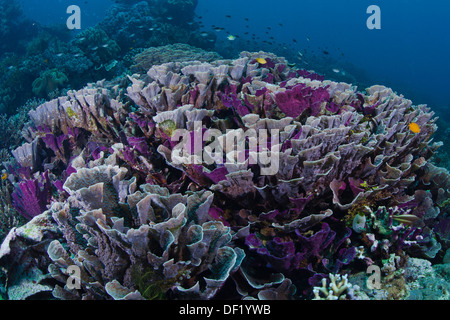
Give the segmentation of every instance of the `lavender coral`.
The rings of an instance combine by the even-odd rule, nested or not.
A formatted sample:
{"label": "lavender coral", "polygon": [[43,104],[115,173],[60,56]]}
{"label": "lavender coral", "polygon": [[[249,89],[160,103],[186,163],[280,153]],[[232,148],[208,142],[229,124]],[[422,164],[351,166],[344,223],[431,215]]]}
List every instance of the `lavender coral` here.
{"label": "lavender coral", "polygon": [[[448,245],[448,173],[430,165],[429,160],[440,144],[430,141],[436,129],[434,114],[424,105],[414,106],[411,101],[383,86],[373,86],[360,93],[353,85],[325,80],[315,73],[291,68],[285,59],[266,52],[243,52],[237,60],[179,61],[154,65],[143,75],[128,76],[127,98],[116,87],[89,87],[45,103],[30,113],[31,126],[27,131],[27,143],[13,152],[18,163],[34,173],[49,172],[48,176],[61,193],[52,195],[45,212],[40,215],[60,233],[46,239],[46,265],[54,281],[53,296],[62,299],[130,299],[242,297],[253,299],[268,297],[299,298],[349,298],[347,277],[334,274],[348,274],[396,254],[401,264],[409,255],[436,259]],[[68,265],[77,265],[81,271],[81,290],[66,287]],[[5,244],[4,257],[14,252],[16,238]],[[420,126],[420,133],[410,132],[409,125],[412,121]],[[335,286],[339,289],[330,293],[328,286]],[[186,149],[178,148],[186,138]],[[258,58],[265,58],[266,64],[258,63]],[[329,284],[325,274],[331,274]],[[314,288],[321,281],[323,286]]]}
{"label": "lavender coral", "polygon": [[[210,192],[203,191],[189,195],[170,194],[167,189],[152,185],[144,184],[136,191],[136,179],[124,180],[127,170],[113,165],[103,165],[93,168],[82,168],[68,178],[63,187],[70,194],[68,201],[74,204],[68,207],[65,203],[54,204],[51,210],[54,218],[65,234],[65,238],[74,240],[68,243],[70,252],[78,256],[76,260],[72,259],[57,239],[49,245],[49,256],[56,263],[51,266],[54,277],[64,278],[63,268],[77,261],[81,262],[83,278],[83,292],[71,291],[58,286],[53,293],[60,298],[78,296],[100,298],[111,298],[110,286],[118,283],[131,292],[137,290],[136,295],[142,298],[166,298],[168,294],[196,298],[211,298],[228,277],[230,272],[235,271],[243,257],[243,251],[226,246],[231,239],[230,230],[220,222],[208,221],[208,212],[213,196]],[[105,288],[92,290],[88,284],[94,281],[105,283]],[[67,212],[77,212],[79,223]],[[90,255],[86,252],[96,252]]]}

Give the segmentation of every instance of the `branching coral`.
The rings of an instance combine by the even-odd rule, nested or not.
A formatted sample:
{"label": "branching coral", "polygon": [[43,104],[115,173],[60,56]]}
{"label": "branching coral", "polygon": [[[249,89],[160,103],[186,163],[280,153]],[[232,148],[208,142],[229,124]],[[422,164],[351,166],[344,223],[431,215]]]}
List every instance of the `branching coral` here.
{"label": "branching coral", "polygon": [[322,279],[322,287],[314,287],[313,290],[315,296],[314,300],[336,300],[340,299],[341,300],[346,299],[353,286],[348,282],[347,275],[342,276],[338,274],[337,275],[329,274],[329,281],[325,278]]}

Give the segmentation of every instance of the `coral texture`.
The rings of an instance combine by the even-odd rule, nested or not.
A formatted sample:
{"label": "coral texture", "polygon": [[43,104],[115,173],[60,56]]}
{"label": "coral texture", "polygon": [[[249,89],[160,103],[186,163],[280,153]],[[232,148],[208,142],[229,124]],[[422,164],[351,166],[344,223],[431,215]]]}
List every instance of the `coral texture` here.
{"label": "coral texture", "polygon": [[[358,288],[348,284],[348,275],[384,261],[385,270],[406,264],[409,256],[441,260],[449,244],[449,173],[428,162],[440,144],[431,140],[437,128],[433,112],[424,105],[413,105],[411,101],[379,84],[360,92],[353,85],[325,80],[315,73],[290,67],[285,59],[266,52],[243,52],[237,60],[179,61],[153,65],[145,74],[128,76],[127,97],[120,95],[117,89],[92,85],[45,103],[30,112],[31,124],[24,134],[28,142],[13,151],[17,164],[12,174],[20,190],[42,175],[48,178],[54,191],[36,212],[23,205],[17,207],[33,217],[28,227],[41,225],[33,239],[20,228],[13,229],[1,247],[0,262],[13,277],[13,264],[5,262],[18,251],[23,251],[21,259],[31,258],[33,250],[45,250],[47,254],[38,265],[29,261],[28,266],[41,270],[32,275],[40,279],[45,275],[52,278],[52,296],[63,299],[165,299],[226,297],[252,299],[353,298]],[[75,289],[68,287],[68,266],[78,266],[81,274],[81,288]],[[17,202],[33,194],[40,199],[45,189],[42,185],[22,193]],[[416,134],[409,129],[411,121],[422,129]],[[41,232],[44,226],[53,232]]]}
{"label": "coral texture", "polygon": [[132,72],[145,73],[154,65],[159,65],[163,63],[173,62],[192,61],[210,62],[221,58],[216,52],[210,52],[185,44],[174,44],[170,45],[157,47],[153,47],[146,49],[133,57],[133,64],[130,68]]}

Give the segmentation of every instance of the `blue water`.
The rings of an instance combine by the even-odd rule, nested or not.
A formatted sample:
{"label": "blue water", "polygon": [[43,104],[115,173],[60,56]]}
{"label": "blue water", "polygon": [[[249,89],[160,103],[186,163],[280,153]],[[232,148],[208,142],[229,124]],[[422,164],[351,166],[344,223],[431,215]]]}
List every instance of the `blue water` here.
{"label": "blue water", "polygon": [[[298,41],[298,50],[310,45],[314,49],[327,47],[330,55],[345,54],[341,59],[350,62],[367,72],[373,82],[393,87],[413,98],[415,103],[428,103],[437,107],[450,107],[450,102],[446,94],[450,85],[450,20],[447,15],[450,8],[450,1],[440,0],[431,2],[420,0],[373,1],[355,0],[338,1],[292,0],[282,1],[283,5],[273,5],[274,1],[249,1],[230,0],[226,1],[214,1],[215,5],[210,5],[211,1],[200,1],[198,11],[204,18],[205,23],[227,26],[233,34],[240,34],[245,27],[244,17],[248,17],[251,30],[263,36],[267,26],[272,26],[272,32],[277,40],[289,42],[295,37]],[[366,21],[369,16],[365,11],[370,4],[377,4],[381,10],[381,30],[369,30],[366,26]],[[230,14],[232,18],[226,18],[225,14]],[[308,43],[306,35],[311,39]],[[277,24],[282,23],[282,27]]]}
{"label": "blue water", "polygon": [[66,12],[69,5],[76,5],[80,7],[82,15],[82,28],[92,27],[103,19],[108,9],[114,2],[110,0],[93,0],[89,1],[81,0],[43,0],[39,1],[27,0],[21,0],[24,13],[29,17],[37,22],[45,25],[60,24],[66,24],[66,21],[69,15]]}
{"label": "blue water", "polygon": [[[196,11],[208,31],[211,25],[222,26],[231,34],[245,37],[244,32],[255,33],[262,40],[273,36],[276,42],[289,44],[293,48],[300,50],[307,49],[318,52],[319,59],[323,49],[342,66],[352,64],[366,74],[370,82],[390,86],[416,103],[427,103],[440,113],[450,107],[450,102],[446,93],[450,85],[450,20],[448,16],[450,2],[446,0],[436,0],[432,2],[423,0],[380,0],[376,1],[354,0],[337,1],[291,0],[276,2],[265,0],[230,0],[224,1],[200,0]],[[41,24],[65,23],[67,18],[66,7],[72,4],[79,5],[82,10],[82,28],[92,27],[103,19],[108,9],[113,2],[109,0],[83,1],[76,0],[22,0],[25,14]],[[365,11],[370,4],[377,4],[381,10],[381,30],[369,30],[366,25],[366,21],[369,16]],[[218,33],[218,42],[226,40],[226,31]],[[243,51],[242,43],[237,42],[233,44]],[[267,27],[272,27],[267,35]],[[294,37],[298,43],[292,42]]]}

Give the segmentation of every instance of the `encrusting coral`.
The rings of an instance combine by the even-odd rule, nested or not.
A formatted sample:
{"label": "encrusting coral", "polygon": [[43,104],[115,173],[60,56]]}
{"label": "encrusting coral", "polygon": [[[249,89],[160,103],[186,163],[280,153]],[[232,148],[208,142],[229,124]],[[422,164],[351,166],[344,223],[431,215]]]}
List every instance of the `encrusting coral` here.
{"label": "encrusting coral", "polygon": [[[163,299],[230,297],[291,299],[321,297],[320,291],[332,298],[352,298],[351,294],[345,295],[348,275],[396,254],[401,265],[410,256],[439,259],[448,248],[449,173],[434,166],[428,161],[440,145],[431,141],[436,128],[434,113],[424,105],[414,106],[411,101],[383,86],[372,86],[362,93],[350,84],[329,81],[312,72],[290,68],[285,59],[266,52],[243,52],[237,60],[170,62],[152,66],[145,75],[128,76],[127,98],[118,93],[118,86],[93,85],[45,103],[30,112],[31,124],[24,134],[28,142],[12,152],[18,164],[9,167],[16,187],[16,208],[27,211],[31,221],[23,227],[12,229],[1,247],[0,262],[11,278],[14,274],[13,267],[27,260],[34,250],[47,252],[40,261],[26,264],[51,278],[52,296],[62,299]],[[27,199],[41,200],[47,178],[53,191],[45,194],[45,206],[37,213],[19,205]],[[67,266],[79,266],[81,273],[81,289],[67,288]],[[35,193],[18,191],[31,181],[41,182]],[[411,121],[421,127],[419,134],[409,130]],[[20,262],[12,258],[18,250],[22,252]],[[180,138],[188,141],[180,153]],[[32,227],[37,230],[31,237],[27,231]],[[312,289],[322,282],[324,289]],[[332,296],[327,288],[333,283]],[[24,249],[24,243],[35,244]]]}

